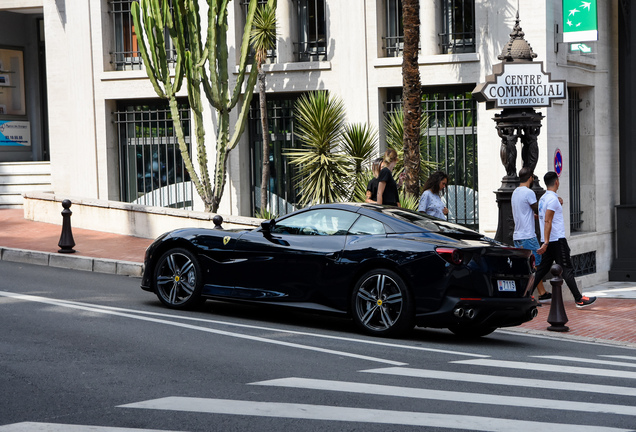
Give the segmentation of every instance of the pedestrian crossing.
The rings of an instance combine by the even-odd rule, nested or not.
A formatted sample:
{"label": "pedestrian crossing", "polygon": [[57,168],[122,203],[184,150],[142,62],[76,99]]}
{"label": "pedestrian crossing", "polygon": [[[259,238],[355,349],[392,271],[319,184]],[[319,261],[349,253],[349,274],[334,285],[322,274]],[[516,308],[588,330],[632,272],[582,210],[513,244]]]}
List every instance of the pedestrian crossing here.
{"label": "pedestrian crossing", "polygon": [[[532,355],[525,362],[486,358],[450,361],[447,370],[401,366],[392,366],[360,370],[347,380],[292,376],[245,383],[245,385],[266,389],[283,388],[294,390],[294,400],[271,401],[271,394],[286,394],[278,392],[249,392],[256,395],[269,394],[268,400],[255,400],[170,396],[119,405],[116,409],[149,412],[159,411],[203,415],[218,415],[290,420],[301,420],[359,424],[395,426],[471,431],[518,432],[636,432],[636,373],[632,370],[636,365],[636,356],[620,355],[603,355],[587,357]],[[53,423],[18,423],[0,427],[0,432],[84,432],[158,432],[158,429],[132,429],[97,426],[68,425]],[[375,405],[380,400],[419,400],[418,410],[382,409],[396,404],[387,403],[374,409],[362,406],[365,396],[372,396]],[[334,400],[333,405],[305,403],[299,403],[297,394],[319,395],[318,400]],[[456,371],[454,365],[468,366],[463,372]],[[581,381],[580,376],[596,377]],[[497,368],[495,376],[487,374]],[[528,415],[530,410],[541,415]],[[528,396],[530,388],[533,396]]]}

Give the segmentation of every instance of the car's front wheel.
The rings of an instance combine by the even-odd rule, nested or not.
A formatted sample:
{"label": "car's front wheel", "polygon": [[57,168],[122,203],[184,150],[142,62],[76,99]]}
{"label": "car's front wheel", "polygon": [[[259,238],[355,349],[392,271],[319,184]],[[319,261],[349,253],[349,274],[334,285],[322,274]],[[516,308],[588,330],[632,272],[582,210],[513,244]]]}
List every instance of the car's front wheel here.
{"label": "car's front wheel", "polygon": [[178,309],[186,309],[191,308],[199,304],[203,301],[200,296],[202,287],[202,272],[195,256],[188,250],[181,248],[177,248],[166,251],[160,258],[155,268],[154,278],[156,293],[160,301],[169,308]]}
{"label": "car's front wheel", "polygon": [[359,279],[354,288],[351,299],[352,305],[352,313],[354,321],[361,330],[368,334],[383,336],[395,336],[412,329],[414,325],[414,312],[410,293],[401,277],[394,272],[386,269],[377,269],[366,273]]}

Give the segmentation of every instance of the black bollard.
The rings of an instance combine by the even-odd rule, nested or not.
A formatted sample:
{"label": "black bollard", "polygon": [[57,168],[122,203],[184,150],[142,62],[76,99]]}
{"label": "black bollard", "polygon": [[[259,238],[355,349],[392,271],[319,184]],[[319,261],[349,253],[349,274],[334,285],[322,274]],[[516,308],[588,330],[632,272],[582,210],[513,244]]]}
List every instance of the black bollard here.
{"label": "black bollard", "polygon": [[562,288],[563,280],[561,276],[563,270],[561,266],[556,264],[551,267],[551,271],[553,278],[549,280],[552,287],[552,297],[550,310],[547,321],[552,325],[547,328],[547,330],[561,332],[568,332],[570,328],[564,325],[569,321],[564,307],[562,295]]}
{"label": "black bollard", "polygon": [[217,214],[213,218],[213,222],[215,226],[214,229],[223,229],[222,224],[223,220],[222,216],[221,216]]}
{"label": "black bollard", "polygon": [[62,201],[62,205],[64,209],[61,213],[63,218],[62,230],[60,238],[58,245],[61,249],[57,251],[60,253],[73,253],[77,252],[72,248],[76,245],[75,244],[72,233],[71,224],[71,220],[70,220],[72,213],[70,209],[69,209],[72,204],[70,200],[66,199]]}

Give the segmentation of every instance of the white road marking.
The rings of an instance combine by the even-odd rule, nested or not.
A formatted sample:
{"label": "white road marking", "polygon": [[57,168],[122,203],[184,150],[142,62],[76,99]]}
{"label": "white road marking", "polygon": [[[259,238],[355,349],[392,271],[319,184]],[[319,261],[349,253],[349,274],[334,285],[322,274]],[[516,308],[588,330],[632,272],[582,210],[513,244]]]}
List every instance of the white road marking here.
{"label": "white road marking", "polygon": [[619,362],[615,361],[583,358],[564,356],[530,356],[532,357],[546,359],[561,360],[569,362],[589,363],[594,364],[598,364],[612,366],[618,366],[636,368],[636,363]]}
{"label": "white road marking", "polygon": [[[305,336],[349,342],[400,349],[429,352],[479,358],[489,358],[489,355],[478,354],[448,350],[400,344],[375,340],[360,339],[328,335],[266,327],[200,318],[185,316],[180,316],[169,314],[106,306],[63,300],[54,299],[56,303],[95,308],[111,311],[135,314],[197,322],[258,330],[267,331]],[[0,296],[13,297],[18,296],[18,294],[0,291]]]}
{"label": "white road marking", "polygon": [[633,430],[596,426],[572,425],[472,416],[419,412],[399,411],[291,403],[259,402],[243,400],[210,399],[178,397],[169,397],[119,406],[123,408],[133,408],[192,412],[216,414],[223,414],[281,418],[353,422],[398,425],[462,429],[473,431],[500,432],[610,432],[633,432]]}
{"label": "white road marking", "polygon": [[250,383],[254,385],[269,386],[355,393],[443,401],[455,403],[469,403],[506,406],[513,407],[526,407],[531,406],[536,409],[547,409],[614,414],[636,416],[636,406],[630,406],[567,401],[513,396],[503,396],[486,394],[416,388],[352,382],[298,378],[293,377]]}
{"label": "white road marking", "polygon": [[101,308],[94,307],[93,305],[84,305],[35,296],[18,294],[0,291],[0,296],[9,297],[26,301],[30,301],[98,313],[123,317],[172,326],[226,336],[293,348],[358,359],[398,366],[406,365],[407,363],[373,357],[340,351],[270,339],[203,327],[177,322],[148,317]]}
{"label": "white road marking", "polygon": [[105,427],[86,425],[80,425],[64,424],[31,422],[25,422],[1,426],[0,427],[0,432],[76,432],[177,432],[173,431],[150,429],[137,429],[131,428]]}
{"label": "white road marking", "polygon": [[483,359],[474,359],[472,360],[466,360],[452,361],[451,363],[494,367],[537,371],[538,372],[553,372],[580,375],[588,375],[620,378],[627,379],[636,379],[636,372],[614,370],[600,369],[571,366],[557,365],[545,363],[538,363]]}
{"label": "white road marking", "polygon": [[598,355],[601,357],[615,358],[628,360],[635,361],[636,361],[636,356],[632,356],[616,355]]}
{"label": "white road marking", "polygon": [[401,367],[390,367],[374,369],[364,370],[360,372],[375,374],[382,374],[420,378],[446,380],[487,384],[561,390],[607,394],[626,396],[636,396],[636,388],[571,382],[553,381],[528,378],[508,377],[492,375],[485,375],[456,372],[451,372]]}

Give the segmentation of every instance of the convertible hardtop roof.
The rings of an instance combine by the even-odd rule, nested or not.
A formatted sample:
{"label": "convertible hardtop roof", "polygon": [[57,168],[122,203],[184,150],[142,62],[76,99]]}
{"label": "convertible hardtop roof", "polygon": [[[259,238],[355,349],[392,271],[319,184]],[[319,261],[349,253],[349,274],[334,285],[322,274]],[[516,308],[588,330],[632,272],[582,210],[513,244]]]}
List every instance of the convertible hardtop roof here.
{"label": "convertible hardtop roof", "polygon": [[351,211],[366,215],[372,217],[381,221],[395,233],[431,232],[460,234],[481,237],[480,234],[463,226],[433,217],[423,213],[393,206],[389,206],[367,203],[333,203],[329,204],[317,204],[306,209],[311,209],[330,208]]}

